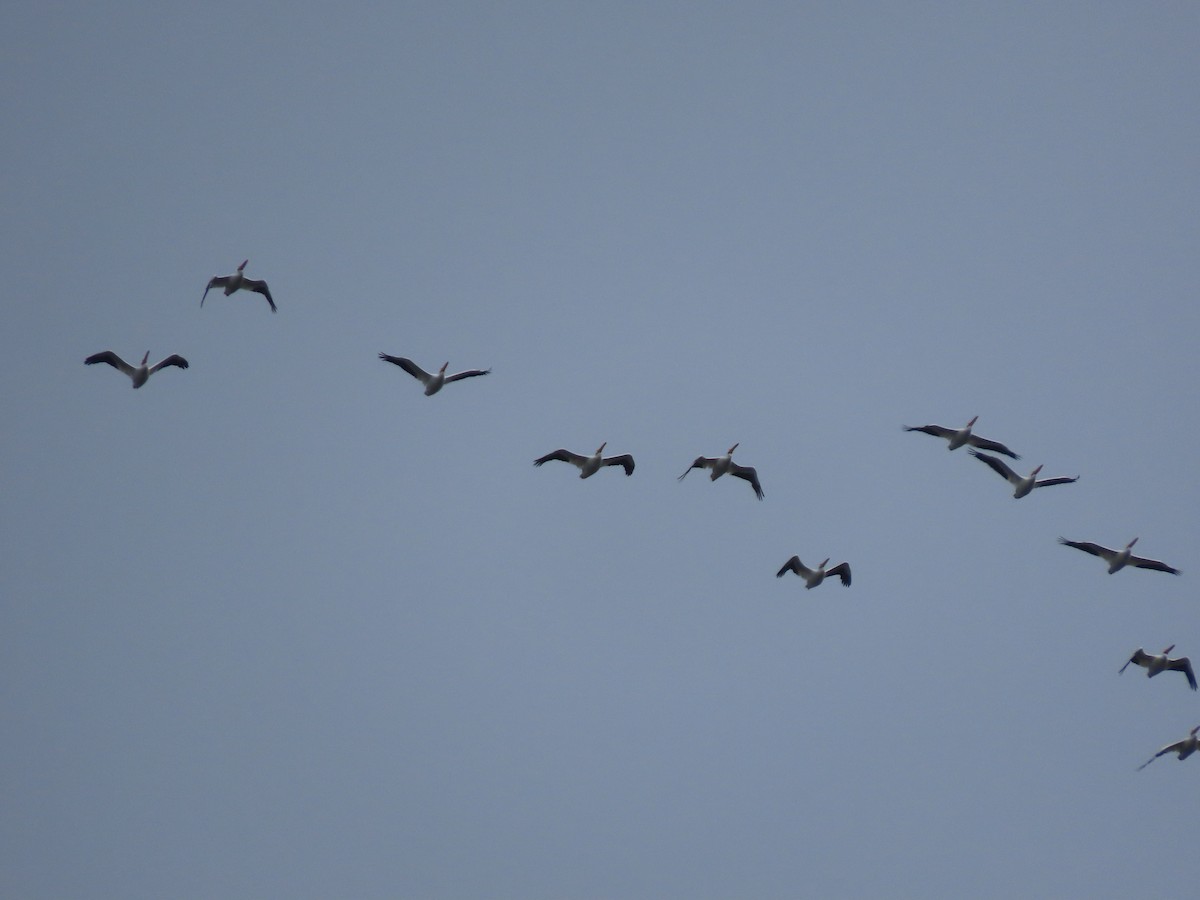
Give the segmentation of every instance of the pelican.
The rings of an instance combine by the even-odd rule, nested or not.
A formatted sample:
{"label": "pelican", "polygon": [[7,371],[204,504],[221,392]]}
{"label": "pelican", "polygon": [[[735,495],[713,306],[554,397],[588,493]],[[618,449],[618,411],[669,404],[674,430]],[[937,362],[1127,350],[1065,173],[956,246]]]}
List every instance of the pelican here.
{"label": "pelican", "polygon": [[948,439],[948,449],[952,451],[966,444],[977,448],[994,452],[1016,459],[1021,457],[1001,443],[982,438],[972,434],[972,428],[979,416],[975,416],[962,428],[957,430],[934,424],[919,426],[903,426],[905,431],[919,431],[936,437]]}
{"label": "pelican", "polygon": [[104,351],[85,358],[85,364],[107,363],[131,378],[133,389],[140,388],[148,380],[150,376],[164,367],[176,366],[186,370],[189,366],[187,360],[176,354],[165,358],[152,366],[147,365],[149,354],[148,350],[139,366],[133,366],[127,363],[112,351]]}
{"label": "pelican", "polygon": [[423,370],[410,359],[392,356],[382,352],[378,354],[380,359],[398,366],[411,375],[421,381],[425,388],[425,395],[430,396],[440,391],[443,385],[466,378],[485,375],[489,374],[491,370],[467,370],[449,375],[445,374],[449,362],[444,363],[436,373],[430,374]]}
{"label": "pelican", "polygon": [[821,584],[827,576],[839,576],[843,585],[849,587],[851,583],[851,571],[848,563],[843,562],[827,570],[826,566],[831,558],[827,558],[815,569],[811,569],[804,566],[798,556],[792,556],[777,573],[775,577],[782,577],[786,572],[791,571],[805,580],[807,589],[811,589]]}
{"label": "pelican", "polygon": [[1019,476],[1000,459],[981,453],[974,449],[969,449],[970,454],[985,463],[1014,486],[1014,498],[1019,499],[1028,495],[1036,488],[1068,483],[1072,483],[1078,480],[1080,476],[1068,477],[1064,476],[1037,480],[1037,476],[1043,467],[1039,465],[1026,477]]}
{"label": "pelican", "polygon": [[1159,757],[1172,752],[1177,752],[1179,761],[1185,759],[1200,747],[1200,737],[1196,736],[1200,730],[1200,726],[1195,726],[1189,733],[1188,737],[1163,747],[1152,757],[1140,766],[1138,770],[1143,769]]}
{"label": "pelican", "polygon": [[1090,542],[1075,542],[1059,537],[1060,543],[1102,558],[1109,563],[1108,574],[1113,574],[1128,565],[1141,568],[1151,569],[1177,575],[1181,574],[1180,571],[1160,561],[1133,556],[1131,550],[1138,540],[1137,536],[1132,540],[1120,551],[1115,551]]}
{"label": "pelican", "polygon": [[1146,654],[1142,648],[1137,649],[1119,671],[1120,675],[1130,663],[1147,668],[1147,677],[1151,678],[1165,670],[1180,671],[1185,674],[1192,690],[1197,690],[1197,682],[1189,658],[1185,657],[1171,659],[1168,655],[1176,645],[1172,644],[1164,649],[1161,654],[1156,655]]}
{"label": "pelican", "polygon": [[548,461],[555,460],[570,463],[580,469],[580,478],[585,479],[596,473],[603,466],[610,466],[619,465],[624,467],[626,476],[632,475],[635,465],[633,457],[629,454],[603,458],[602,454],[607,442],[603,442],[591,456],[586,456],[563,449],[558,449],[535,460],[533,465],[539,467]]}
{"label": "pelican", "polygon": [[238,266],[236,272],[230,275],[212,277],[208,283],[201,302],[202,307],[208,291],[215,287],[223,288],[224,294],[228,296],[241,289],[259,293],[265,297],[273,313],[278,312],[266,282],[247,278],[244,274],[244,269],[248,263],[248,258]]}
{"label": "pelican", "polygon": [[764,496],[755,468],[740,466],[732,461],[733,451],[739,446],[739,442],[730,447],[724,456],[716,458],[697,457],[684,473],[677,477],[681,480],[694,468],[711,468],[710,480],[714,481],[726,473],[745,480],[751,484],[758,499],[762,500]]}

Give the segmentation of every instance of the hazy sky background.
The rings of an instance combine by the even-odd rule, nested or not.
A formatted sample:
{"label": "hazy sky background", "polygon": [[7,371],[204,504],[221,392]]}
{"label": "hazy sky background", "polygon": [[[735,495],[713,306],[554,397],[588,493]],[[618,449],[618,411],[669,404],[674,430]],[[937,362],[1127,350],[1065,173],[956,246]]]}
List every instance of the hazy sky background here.
{"label": "hazy sky background", "polygon": [[[1200,759],[1135,767],[1200,722],[1200,700],[1179,676],[1116,671],[1136,646],[1200,656],[1197,448],[1200,10],[1194,3],[925,4],[479,3],[376,5],[211,3],[173,10],[158,4],[9,4],[0,33],[4,421],[0,439],[0,716],[0,894],[9,897],[474,897],[1119,896],[1193,893],[1199,872],[1193,821]],[[1010,487],[979,462],[901,424],[961,425],[978,413],[977,431],[1078,482],[1013,501]],[[377,352],[493,372],[430,397]],[[1185,572],[1120,571],[1054,542],[1058,535],[1137,549]],[[637,459],[634,476],[530,463],[558,446],[588,453],[602,442]],[[192,367],[158,372],[143,389],[83,357],[109,348],[131,361],[181,353]],[[767,493],[761,504],[744,482],[679,472],[735,442]],[[280,313],[253,294],[200,298],[207,281],[249,256],[248,275],[269,281]],[[852,563],[853,587],[773,577],[790,555]]]}

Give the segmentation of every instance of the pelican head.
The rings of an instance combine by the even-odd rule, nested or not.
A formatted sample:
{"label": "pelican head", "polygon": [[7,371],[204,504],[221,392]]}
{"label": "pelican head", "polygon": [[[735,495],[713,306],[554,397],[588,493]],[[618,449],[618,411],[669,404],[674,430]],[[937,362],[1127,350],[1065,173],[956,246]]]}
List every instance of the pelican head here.
{"label": "pelican head", "polygon": [[447,360],[440,368],[439,372],[443,374],[444,374],[448,366],[448,362]]}
{"label": "pelican head", "polygon": [[1164,649],[1162,652],[1164,656],[1170,653],[1176,644],[1172,644]]}
{"label": "pelican head", "polygon": [[978,415],[971,417],[966,426],[967,428],[971,428],[976,422],[978,418]]}
{"label": "pelican head", "polygon": [[596,454],[598,455],[602,453],[608,441],[604,441],[597,449]]}
{"label": "pelican head", "polygon": [[143,366],[147,365],[149,355],[149,351],[147,351],[144,356],[142,362],[141,360],[141,365]]}
{"label": "pelican head", "polygon": [[1140,538],[1136,537],[1128,543],[1126,549],[1130,549],[1136,544],[1139,539]]}
{"label": "pelican head", "polygon": [[1192,736],[1195,736],[1200,729],[1200,725],[1199,725],[1195,727],[1188,733]]}
{"label": "pelican head", "polygon": [[831,558],[827,558],[820,564],[819,569],[824,569],[826,565],[827,565]]}
{"label": "pelican head", "polygon": [[244,259],[242,263],[237,266],[237,271],[242,272],[248,263],[248,259]]}
{"label": "pelican head", "polygon": [[1030,477],[1035,477],[1042,469],[1044,465],[1040,464],[1032,470]]}
{"label": "pelican head", "polygon": [[738,442],[731,446],[727,451],[727,455],[731,455],[736,449],[739,446],[740,442]]}

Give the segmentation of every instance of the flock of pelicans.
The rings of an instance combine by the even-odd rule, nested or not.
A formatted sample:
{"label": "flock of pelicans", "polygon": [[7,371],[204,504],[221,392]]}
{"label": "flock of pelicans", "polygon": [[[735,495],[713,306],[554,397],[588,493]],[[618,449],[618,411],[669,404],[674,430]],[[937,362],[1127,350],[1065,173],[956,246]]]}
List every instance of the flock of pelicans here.
{"label": "flock of pelicans", "polygon": [[[1017,474],[1004,461],[983,451],[1015,459],[1021,458],[1004,444],[977,436],[972,431],[977,415],[959,430],[938,425],[904,426],[904,431],[916,431],[947,440],[950,451],[969,445],[970,453],[1014,486],[1014,498],[1021,499],[1037,488],[1076,482],[1079,476],[1038,479],[1041,464],[1024,477]],[[1091,542],[1073,541],[1060,537],[1058,542],[1105,560],[1110,575],[1128,566],[1179,575],[1181,571],[1162,562],[1133,555],[1136,537],[1118,551]],[[535,467],[551,461],[567,462],[580,470],[579,477],[585,480],[606,466],[621,466],[629,477],[636,466],[630,453],[604,457],[605,441],[589,456],[560,448],[534,460]],[[106,363],[129,376],[135,389],[144,385],[151,375],[166,367],[189,368],[188,361],[176,353],[148,366],[148,351],[138,366],[130,365],[110,349],[87,357],[84,364]],[[489,374],[490,370],[472,369],[446,375],[447,363],[431,374],[408,358],[379,353],[380,360],[396,365],[422,383],[427,397],[437,393],[448,383]],[[759,501],[765,497],[755,468],[736,464],[732,458],[737,442],[719,457],[697,457],[678,478],[682,481],[693,468],[708,469],[712,482],[727,474],[748,481]],[[1138,647],[1118,672],[1122,673],[1131,664],[1143,667],[1150,678],[1168,670],[1184,673],[1192,690],[1198,686],[1189,657],[1170,658],[1174,643],[1158,654],[1150,654]],[[829,576],[839,578],[843,586],[851,586],[851,568],[846,561],[828,568],[829,557],[815,568],[808,568],[794,555],[775,573],[778,578],[790,571],[803,579],[808,590],[817,587]],[[227,297],[239,290],[259,293],[266,299],[272,312],[278,311],[266,281],[247,278],[244,273],[248,260],[244,260],[231,275],[211,277],[201,298],[201,308],[211,288],[221,288]],[[1139,767],[1139,771],[1160,756],[1175,752],[1181,761],[1200,749],[1200,724],[1181,740],[1165,746]]]}

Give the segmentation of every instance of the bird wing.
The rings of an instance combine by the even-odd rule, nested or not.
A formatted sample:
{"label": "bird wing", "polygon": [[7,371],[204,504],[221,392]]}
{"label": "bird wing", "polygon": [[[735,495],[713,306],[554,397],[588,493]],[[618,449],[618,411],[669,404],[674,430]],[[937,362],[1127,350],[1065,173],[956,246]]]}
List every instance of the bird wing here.
{"label": "bird wing", "polygon": [[1021,480],[1019,476],[1001,460],[995,457],[970,449],[969,454],[987,464],[992,469],[1008,481],[1015,484]]}
{"label": "bird wing", "polygon": [[1014,459],[1020,459],[1020,456],[1001,443],[977,436],[973,434],[968,436],[967,441],[971,446],[981,449],[986,450],[1004,455]]}
{"label": "bird wing", "polygon": [[378,354],[379,358],[400,367],[405,371],[422,382],[426,385],[432,376],[421,368],[411,360],[407,358],[392,356],[382,352]]}
{"label": "bird wing", "polygon": [[632,475],[635,465],[633,457],[629,454],[625,454],[608,458],[602,459],[602,465],[607,466],[619,465],[624,467],[627,476]]}
{"label": "bird wing", "polygon": [[678,480],[682,480],[693,468],[701,468],[710,467],[716,462],[716,458],[697,457],[685,471],[678,478]]}
{"label": "bird wing", "polygon": [[827,576],[839,576],[843,585],[849,587],[851,584],[851,571],[848,563],[843,562],[825,571]]}
{"label": "bird wing", "polygon": [[540,466],[546,462],[554,460],[566,462],[579,466],[588,458],[578,454],[561,448],[539,458],[534,461],[534,466]]}
{"label": "bird wing", "polygon": [[1120,675],[1130,663],[1143,667],[1151,657],[1144,652],[1143,648],[1138,648],[1125,663],[1119,671]]}
{"label": "bird wing", "polygon": [[1172,574],[1177,575],[1181,574],[1180,570],[1172,567],[1160,561],[1133,556],[1129,560],[1128,564],[1132,566],[1166,572]]}
{"label": "bird wing", "polygon": [[443,383],[448,383],[467,378],[485,375],[489,374],[491,370],[467,370],[446,376]]}
{"label": "bird wing", "polygon": [[948,438],[957,432],[956,430],[933,424],[919,426],[902,426],[905,431],[916,431],[940,438]]}
{"label": "bird wing", "polygon": [[1110,561],[1116,555],[1114,551],[1091,542],[1080,542],[1072,541],[1059,537],[1059,543],[1066,545],[1093,555],[1098,556]]}
{"label": "bird wing", "polygon": [[782,577],[786,572],[791,571],[801,577],[805,577],[811,572],[803,565],[798,556],[794,555],[787,561],[777,573],[776,577]]}
{"label": "bird wing", "polygon": [[1192,690],[1197,690],[1197,684],[1193,669],[1189,658],[1185,657],[1168,660],[1166,668],[1176,671],[1180,671],[1185,674]]}
{"label": "bird wing", "polygon": [[242,286],[245,289],[262,294],[267,300],[270,306],[272,312],[278,312],[266,282],[262,280],[243,279]]}
{"label": "bird wing", "polygon": [[752,486],[758,499],[762,500],[764,496],[755,468],[751,467],[742,467],[735,463],[731,465],[730,474],[748,481]]}
{"label": "bird wing", "polygon": [[150,375],[164,368],[170,366],[176,366],[182,369],[188,369],[189,365],[186,359],[176,353],[165,358],[157,363],[149,369]]}
{"label": "bird wing", "polygon": [[85,359],[85,364],[90,365],[98,363],[107,363],[122,372],[128,376],[132,376],[135,369],[123,360],[112,351],[105,351],[91,355]]}
{"label": "bird wing", "polygon": [[201,308],[209,290],[214,287],[223,288],[228,282],[231,276],[213,276],[209,281],[202,297]]}
{"label": "bird wing", "polygon": [[1035,481],[1035,487],[1039,488],[1042,487],[1075,482],[1079,480],[1079,476],[1069,477],[1062,476],[1039,480]]}

